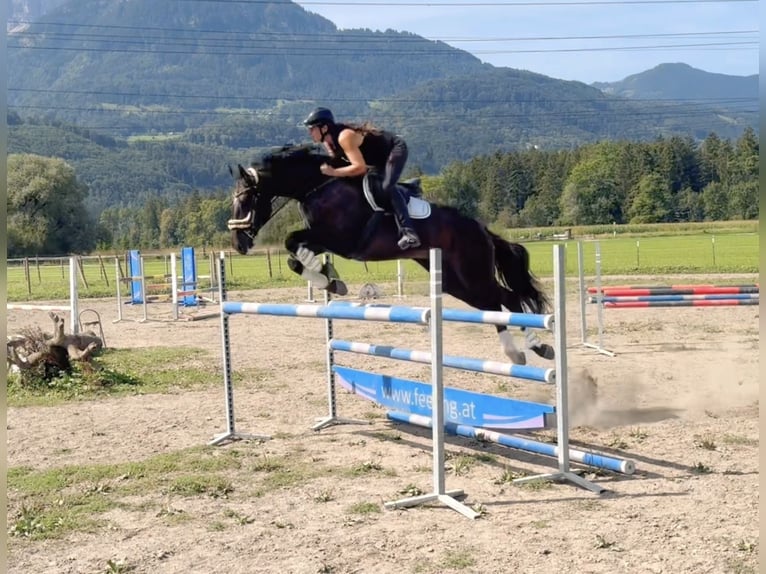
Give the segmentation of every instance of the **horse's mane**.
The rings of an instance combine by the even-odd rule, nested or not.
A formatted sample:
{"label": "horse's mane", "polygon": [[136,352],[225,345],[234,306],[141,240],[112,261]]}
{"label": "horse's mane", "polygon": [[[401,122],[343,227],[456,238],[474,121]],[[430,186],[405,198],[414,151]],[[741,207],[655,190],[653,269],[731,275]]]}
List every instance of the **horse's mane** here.
{"label": "horse's mane", "polygon": [[321,161],[326,161],[330,159],[324,147],[313,144],[287,144],[275,147],[264,153],[259,158],[252,162],[252,166],[260,169],[269,170],[272,165],[276,162],[287,161],[293,161],[298,162],[308,160],[318,163]]}

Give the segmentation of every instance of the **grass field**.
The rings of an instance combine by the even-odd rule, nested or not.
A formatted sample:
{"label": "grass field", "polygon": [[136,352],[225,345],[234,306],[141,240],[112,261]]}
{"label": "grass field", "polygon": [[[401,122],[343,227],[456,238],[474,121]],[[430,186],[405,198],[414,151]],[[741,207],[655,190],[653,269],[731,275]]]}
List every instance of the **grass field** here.
{"label": "grass field", "polygon": [[[754,232],[734,232],[713,234],[709,232],[683,233],[676,235],[606,235],[594,240],[583,240],[584,274],[594,276],[596,244],[600,247],[602,275],[651,275],[737,273],[758,273],[759,246],[758,235]],[[67,259],[48,259],[44,261],[29,260],[28,270],[18,261],[8,263],[8,301],[64,299],[69,296]],[[301,285],[306,283],[287,268],[285,250],[272,248],[257,255],[242,256],[226,251],[227,286],[231,289],[244,289]],[[81,298],[116,296],[115,256],[83,257],[79,289]],[[364,263],[336,258],[335,263],[341,276],[349,284],[372,283],[395,283],[397,275],[396,261]],[[144,265],[151,293],[166,294],[170,292],[169,256],[146,254]],[[529,251],[532,271],[540,278],[552,276],[552,241],[521,241]],[[197,253],[197,267],[201,288],[210,287],[210,257]],[[406,282],[427,281],[427,273],[413,261],[406,261],[403,266]],[[577,275],[577,241],[567,241],[567,273],[571,278]],[[122,297],[129,297],[129,285],[122,283]],[[124,257],[120,257],[121,273],[127,275]]]}

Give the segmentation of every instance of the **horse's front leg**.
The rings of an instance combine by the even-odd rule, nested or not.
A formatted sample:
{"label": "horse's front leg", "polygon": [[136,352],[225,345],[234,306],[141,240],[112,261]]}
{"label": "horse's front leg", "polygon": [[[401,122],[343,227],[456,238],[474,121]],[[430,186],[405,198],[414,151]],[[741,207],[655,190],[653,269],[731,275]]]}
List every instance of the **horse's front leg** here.
{"label": "horse's front leg", "polygon": [[288,259],[288,265],[292,271],[309,281],[317,288],[326,290],[332,293],[342,296],[348,294],[348,289],[345,283],[339,279],[338,273],[330,262],[323,263],[319,256],[327,250],[323,247],[312,241],[308,230],[301,230],[289,234],[286,240],[285,245],[290,255]]}

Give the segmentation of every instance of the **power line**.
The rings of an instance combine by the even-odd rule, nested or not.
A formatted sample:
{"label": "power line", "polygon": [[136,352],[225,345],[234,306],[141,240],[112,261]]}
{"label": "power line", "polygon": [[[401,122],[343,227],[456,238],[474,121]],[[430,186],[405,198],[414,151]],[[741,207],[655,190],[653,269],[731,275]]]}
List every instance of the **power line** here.
{"label": "power line", "polygon": [[[320,57],[346,55],[346,51],[329,48],[298,48],[280,49],[276,47],[267,47],[257,51],[233,51],[216,50],[222,47],[212,46],[216,51],[201,53],[195,50],[182,50],[164,49],[98,48],[55,46],[27,46],[9,43],[7,48],[14,49],[85,52],[98,53],[141,53],[187,55],[192,54],[204,56],[220,55],[245,57],[252,56],[304,56]],[[611,51],[658,50],[721,47],[746,46],[755,48],[760,45],[758,41],[743,41],[739,42],[716,42],[680,44],[571,48],[528,49],[488,50],[471,52],[475,54],[553,53]],[[376,55],[417,56],[434,56],[455,55],[455,49],[430,47],[422,50],[373,49],[361,52]],[[146,43],[144,42],[119,42],[115,43]],[[172,45],[178,45],[175,41]]]}
{"label": "power line", "polygon": [[[373,32],[356,33],[345,29],[334,32],[296,33],[259,31],[249,32],[230,30],[205,29],[93,24],[79,24],[68,22],[55,22],[45,21],[44,26],[55,26],[85,28],[101,28],[110,30],[141,31],[143,38],[147,38],[146,32],[174,32],[198,34],[225,34],[227,40],[234,36],[242,35],[250,38],[254,36],[277,37],[337,40],[343,38],[363,39],[373,42],[389,42],[392,37],[389,33]],[[759,29],[746,30],[703,31],[683,32],[603,35],[569,36],[522,36],[500,37],[450,37],[434,36],[427,38],[408,33],[396,32],[396,42],[421,41],[481,42],[508,41],[548,41],[598,39],[638,39],[649,38],[759,34]],[[50,31],[34,32],[24,30],[11,35],[15,36],[50,35]],[[17,20],[11,23],[34,25],[35,21]],[[76,36],[89,37],[88,34],[80,33]],[[114,35],[108,35],[107,39],[115,39]],[[53,34],[65,35],[61,31]]]}
{"label": "power line", "polygon": [[[119,97],[165,98],[222,100],[226,101],[239,100],[271,102],[277,99],[284,100],[284,96],[255,96],[251,95],[235,96],[228,96],[197,94],[127,92],[96,90],[80,90],[49,88],[15,88],[9,87],[7,91],[19,93],[28,92],[34,93],[88,95]],[[631,104],[637,102],[682,103],[703,103],[733,104],[738,102],[750,103],[757,99],[757,94],[751,98],[745,97],[705,98],[681,98],[613,99],[608,97],[600,98],[545,98],[544,103],[589,102],[593,102],[617,104]],[[451,98],[435,100],[425,100],[421,98],[414,98],[384,97],[377,100],[382,103],[398,104],[405,103],[459,103],[486,104],[507,102],[506,98],[473,98],[469,99]],[[357,103],[367,103],[369,98],[332,98],[334,102]],[[293,103],[298,103],[308,100],[313,100],[316,96],[307,95],[290,98]],[[537,103],[540,99],[515,99],[513,103]]]}
{"label": "power line", "polygon": [[[376,7],[381,6],[390,8],[411,7],[468,7],[472,8],[481,7],[549,6],[604,5],[660,4],[693,4],[757,2],[759,0],[585,0],[559,1],[544,0],[539,1],[499,2],[434,2],[427,0],[423,2],[388,2],[326,1],[302,0],[298,3],[302,6],[353,6],[357,8],[364,6]],[[176,0],[190,2],[203,2],[227,4],[249,4],[253,5],[266,4],[273,4],[273,0]]]}

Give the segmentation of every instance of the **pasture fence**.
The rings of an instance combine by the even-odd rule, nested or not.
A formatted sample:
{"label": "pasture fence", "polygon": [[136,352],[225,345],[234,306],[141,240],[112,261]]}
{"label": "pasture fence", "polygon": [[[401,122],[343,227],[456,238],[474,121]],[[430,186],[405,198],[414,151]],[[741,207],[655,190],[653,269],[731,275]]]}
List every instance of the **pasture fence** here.
{"label": "pasture fence", "polygon": [[71,333],[76,334],[80,333],[80,316],[78,310],[78,262],[75,256],[69,258],[68,274],[69,292],[69,305],[57,305],[43,304],[31,302],[19,303],[6,303],[7,310],[28,311],[56,311],[69,313],[69,323]]}

